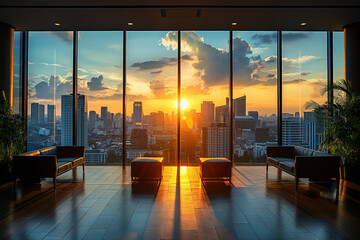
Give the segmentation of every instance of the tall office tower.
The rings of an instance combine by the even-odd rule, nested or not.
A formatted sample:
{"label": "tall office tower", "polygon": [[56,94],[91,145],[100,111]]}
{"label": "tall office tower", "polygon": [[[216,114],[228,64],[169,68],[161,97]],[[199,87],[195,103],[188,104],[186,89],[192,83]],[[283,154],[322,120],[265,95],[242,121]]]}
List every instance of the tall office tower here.
{"label": "tall office tower", "polygon": [[39,123],[39,103],[32,103],[31,106],[31,124],[34,125],[38,125]]}
{"label": "tall office tower", "polygon": [[256,127],[260,127],[260,122],[258,118],[258,111],[248,111],[248,116],[249,116],[253,117],[256,124]]}
{"label": "tall office tower", "polygon": [[156,126],[164,126],[164,113],[161,111],[156,112],[158,113],[154,112],[150,113],[150,120],[151,118],[150,122],[151,126],[155,127]]}
{"label": "tall office tower", "polygon": [[[73,145],[73,95],[72,94],[68,95],[61,95],[61,124],[62,122],[61,131],[61,145],[69,145],[69,146]],[[87,96],[78,94],[77,99],[77,146],[83,146],[88,147],[88,133],[87,128],[88,130],[87,117]]]}
{"label": "tall office tower", "polygon": [[229,98],[226,98],[226,105],[216,107],[215,109],[216,111],[216,123],[226,123],[228,127],[229,125]]}
{"label": "tall office tower", "polygon": [[245,116],[246,114],[246,95],[243,96],[235,99],[234,100],[234,115],[237,116]]}
{"label": "tall office tower", "polygon": [[255,133],[255,142],[257,143],[261,143],[269,141],[270,137],[270,129],[265,127],[261,127],[263,128],[256,128]]}
{"label": "tall office tower", "polygon": [[44,125],[45,121],[45,106],[41,104],[39,104],[39,123],[40,125]]}
{"label": "tall office tower", "polygon": [[96,111],[90,111],[89,114],[89,129],[93,129],[95,128],[96,116]]}
{"label": "tall office tower", "polygon": [[300,113],[299,112],[295,112],[295,117],[298,118],[300,117]]}
{"label": "tall office tower", "polygon": [[225,125],[227,124],[225,123],[215,123],[217,124],[213,124],[209,127],[203,127],[202,134],[203,153],[203,157],[224,157],[229,158],[229,127]]}
{"label": "tall office tower", "polygon": [[108,119],[108,108],[106,107],[101,107],[101,119],[103,120]]}
{"label": "tall office tower", "polygon": [[203,101],[203,102],[201,105],[202,124],[203,127],[210,127],[214,122],[214,110],[215,104],[211,101]]}
{"label": "tall office tower", "polygon": [[55,105],[52,105],[48,104],[47,107],[47,122],[50,123],[55,123],[56,119],[56,109]]}
{"label": "tall office tower", "polygon": [[304,141],[303,134],[304,133],[303,128],[303,118],[290,117],[288,118],[283,118],[282,125],[282,132],[283,136],[282,137],[283,145],[304,145]]}
{"label": "tall office tower", "polygon": [[304,112],[304,141],[308,144],[308,148],[315,150],[318,150],[321,142],[323,140],[321,135],[324,131],[324,124],[316,118],[315,113],[313,112]]}
{"label": "tall office tower", "polygon": [[137,126],[141,126],[143,121],[143,115],[142,102],[134,102],[133,105],[133,109],[132,122]]}
{"label": "tall office tower", "polygon": [[148,136],[147,129],[141,128],[133,128],[130,136],[131,144],[132,148],[137,149],[145,149],[147,148],[148,140]]}

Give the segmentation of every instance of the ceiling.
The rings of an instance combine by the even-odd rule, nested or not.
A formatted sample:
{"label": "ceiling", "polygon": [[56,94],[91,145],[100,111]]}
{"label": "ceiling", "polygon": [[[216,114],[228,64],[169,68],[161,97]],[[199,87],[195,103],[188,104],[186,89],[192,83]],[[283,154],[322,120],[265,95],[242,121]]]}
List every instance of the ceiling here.
{"label": "ceiling", "polygon": [[[159,0],[140,0],[134,1],[102,0],[0,0],[0,21],[14,26],[16,30],[258,30],[305,30],[310,31],[325,30],[342,30],[344,26],[356,22],[360,22],[360,1],[356,0],[257,0],[224,0],[220,1],[210,0],[175,0],[171,1]],[[307,26],[300,26],[301,22],[306,22]],[[127,22],[133,22],[134,26],[129,26]],[[61,26],[54,26],[57,21]],[[237,25],[233,26],[234,21]]]}

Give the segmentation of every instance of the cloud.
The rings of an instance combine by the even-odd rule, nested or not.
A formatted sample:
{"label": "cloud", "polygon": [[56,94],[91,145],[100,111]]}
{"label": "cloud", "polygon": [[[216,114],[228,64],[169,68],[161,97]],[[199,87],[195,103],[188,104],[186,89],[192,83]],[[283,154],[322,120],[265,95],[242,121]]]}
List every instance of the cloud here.
{"label": "cloud", "polygon": [[170,93],[171,95],[169,88],[162,82],[157,80],[153,80],[155,81],[150,82],[150,88],[152,93],[154,94],[155,98],[160,99],[169,98]]}
{"label": "cloud", "polygon": [[[65,95],[71,93],[72,91],[72,81],[67,81],[62,77],[59,75],[56,76],[52,75],[45,81],[41,81],[40,83],[36,84],[34,88],[35,90],[31,96],[30,95],[31,98],[44,99],[54,99],[54,92],[57,99],[61,97],[61,95]],[[42,78],[43,80],[43,75]]]}
{"label": "cloud", "polygon": [[[203,38],[202,38],[194,32],[184,32],[182,35],[182,50],[184,51],[193,58],[191,65],[196,73],[200,74],[199,78],[202,80],[206,87],[220,85],[228,84],[229,80],[229,52],[215,47],[205,42]],[[237,36],[233,41],[234,47],[233,58],[234,70],[234,74],[237,84],[244,85],[253,85],[260,82],[252,77],[253,72],[262,67],[262,61],[260,56],[251,56],[253,53],[249,43]],[[177,35],[173,32],[168,32],[165,38],[162,39],[162,44],[169,49],[169,48],[176,49],[177,45]]]}
{"label": "cloud", "polygon": [[302,71],[301,76],[307,76],[311,74],[310,72],[303,72]]}
{"label": "cloud", "polygon": [[205,95],[209,94],[209,88],[207,87],[201,87],[200,83],[199,85],[191,85],[186,87],[182,90],[182,94],[189,96],[200,95]]}
{"label": "cloud", "polygon": [[104,77],[101,75],[98,77],[92,77],[90,81],[91,82],[87,82],[87,87],[88,85],[89,90],[93,91],[97,91],[107,89],[107,87],[104,87],[104,85],[103,81]]}
{"label": "cloud", "polygon": [[[276,42],[277,40],[277,33],[275,32],[271,33],[257,34],[255,34],[250,38],[254,41],[254,45],[258,45],[256,46],[263,45],[268,45]],[[288,42],[297,41],[303,39],[308,38],[308,34],[304,33],[294,33],[291,32],[287,33],[282,33],[282,40]]]}
{"label": "cloud", "polygon": [[300,78],[295,78],[297,79],[283,80],[283,85],[288,84],[299,84],[307,81],[307,80]]}
{"label": "cloud", "polygon": [[191,61],[195,59],[191,56],[192,55],[187,54],[185,54],[182,56],[182,60],[187,61]]}
{"label": "cloud", "polygon": [[146,70],[159,69],[168,66],[172,66],[177,64],[177,58],[174,58],[164,57],[159,60],[156,61],[152,60],[153,61],[138,62],[131,65],[131,67],[136,68],[139,70]]}
{"label": "cloud", "polygon": [[49,34],[62,40],[68,43],[72,43],[73,41],[73,32],[71,31],[51,31],[53,32],[49,32]]}
{"label": "cloud", "polygon": [[158,71],[150,72],[150,74],[159,74],[163,72],[164,71],[160,70]]}

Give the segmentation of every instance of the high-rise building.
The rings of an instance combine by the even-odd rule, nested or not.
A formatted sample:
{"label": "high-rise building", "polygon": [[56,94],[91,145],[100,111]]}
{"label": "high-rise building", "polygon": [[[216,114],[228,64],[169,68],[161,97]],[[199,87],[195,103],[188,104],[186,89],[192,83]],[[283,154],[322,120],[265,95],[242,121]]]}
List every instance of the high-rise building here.
{"label": "high-rise building", "polygon": [[256,125],[256,127],[260,127],[260,122],[258,118],[258,111],[248,111],[248,116],[249,116],[253,117]]}
{"label": "high-rise building", "polygon": [[209,127],[203,127],[202,132],[203,155],[205,157],[224,157],[229,158],[229,127],[224,123],[215,123],[217,124],[213,124]]}
{"label": "high-rise building", "polygon": [[38,125],[39,123],[39,103],[32,103],[31,106],[31,118],[30,120],[32,125]]}
{"label": "high-rise building", "polygon": [[42,125],[45,123],[45,106],[41,104],[39,104],[39,124]]}
{"label": "high-rise building", "polygon": [[133,105],[133,109],[132,122],[137,126],[141,126],[143,121],[143,115],[142,102],[134,102]]}
{"label": "high-rise building", "polygon": [[215,119],[217,124],[218,123],[226,123],[227,126],[229,126],[229,98],[226,98],[226,105],[219,106],[215,108],[216,115]]}
{"label": "high-rise building", "polygon": [[270,129],[265,127],[261,128],[256,128],[255,133],[255,142],[257,143],[261,143],[269,141],[270,137]]}
{"label": "high-rise building", "polygon": [[215,104],[211,101],[203,101],[202,105],[201,103],[201,107],[202,125],[204,127],[210,127],[214,122],[214,110]]}
{"label": "high-rise building", "polygon": [[108,119],[108,107],[101,107],[101,119],[104,120]]}
{"label": "high-rise building", "polygon": [[304,112],[304,140],[308,145],[307,147],[314,150],[318,150],[321,142],[322,140],[322,134],[324,130],[324,126],[322,122],[316,118],[315,113],[313,112]]}
{"label": "high-rise building", "polygon": [[145,149],[147,148],[148,140],[148,136],[147,129],[141,128],[133,128],[131,132],[130,141],[131,139],[131,144],[132,148],[139,149]]}
{"label": "high-rise building", "polygon": [[290,117],[288,118],[283,118],[282,123],[282,137],[283,145],[303,145],[304,141],[303,136],[303,118]]}
{"label": "high-rise building", "polygon": [[[73,95],[72,94],[68,95],[61,95],[61,124],[62,122],[61,131],[61,145],[69,145],[67,146],[73,145]],[[78,94],[77,99],[77,145],[88,147],[88,133],[87,128],[88,130],[87,121],[87,96]]]}
{"label": "high-rise building", "polygon": [[235,99],[234,100],[234,115],[237,116],[246,116],[246,95],[243,96]]}
{"label": "high-rise building", "polygon": [[96,116],[96,111],[90,111],[89,114],[89,129],[93,129],[95,128]]}
{"label": "high-rise building", "polygon": [[150,113],[151,122],[150,123],[153,127],[158,126],[164,126],[164,113],[161,111],[156,112],[158,113],[154,112]]}
{"label": "high-rise building", "polygon": [[55,105],[48,104],[47,107],[47,122],[50,123],[55,123],[56,119],[56,109]]}

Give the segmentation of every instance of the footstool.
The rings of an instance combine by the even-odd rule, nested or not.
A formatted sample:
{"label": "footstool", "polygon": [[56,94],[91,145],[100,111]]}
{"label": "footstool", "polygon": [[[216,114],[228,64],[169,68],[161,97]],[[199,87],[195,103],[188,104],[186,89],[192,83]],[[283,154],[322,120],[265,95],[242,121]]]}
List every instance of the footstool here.
{"label": "footstool", "polygon": [[226,158],[199,158],[200,162],[200,175],[202,182],[206,181],[207,180],[214,180],[227,181],[231,182],[231,170],[232,166],[231,161]]}
{"label": "footstool", "polygon": [[131,180],[134,181],[160,181],[162,180],[163,172],[163,157],[138,157],[131,161]]}

